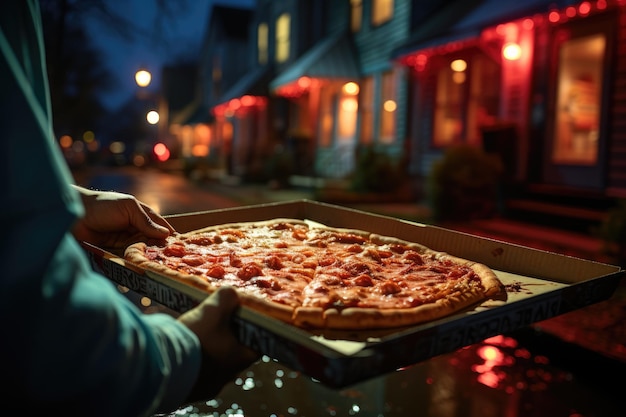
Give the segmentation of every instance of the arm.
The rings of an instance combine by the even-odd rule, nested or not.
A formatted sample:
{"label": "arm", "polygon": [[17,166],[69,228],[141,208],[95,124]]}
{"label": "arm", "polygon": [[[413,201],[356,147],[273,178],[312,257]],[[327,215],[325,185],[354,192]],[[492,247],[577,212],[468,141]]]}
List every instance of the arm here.
{"label": "arm", "polygon": [[[38,1],[34,0],[0,2],[0,80],[3,92],[0,96],[0,124],[5,152],[0,153],[0,190],[3,197],[4,233],[0,253],[3,269],[0,279],[3,298],[0,311],[6,337],[0,345],[0,356],[7,359],[0,364],[0,373],[9,383],[0,402],[6,410],[24,404],[30,413],[123,416],[151,415],[157,410],[169,410],[181,406],[187,398],[209,398],[228,378],[248,363],[249,355],[232,360],[232,353],[246,353],[229,332],[227,323],[237,298],[210,297],[187,319],[178,320],[166,314],[145,315],[118,291],[108,279],[93,271],[76,238],[90,240],[94,243],[119,245],[133,234],[162,239],[172,231],[167,224],[133,197],[106,193],[90,192],[70,187],[71,175],[53,138]],[[206,377],[198,378],[200,369],[219,373],[212,388],[202,384]],[[210,363],[225,365],[212,369]],[[105,232],[117,232],[103,239]],[[194,325],[195,332],[186,327]]]}

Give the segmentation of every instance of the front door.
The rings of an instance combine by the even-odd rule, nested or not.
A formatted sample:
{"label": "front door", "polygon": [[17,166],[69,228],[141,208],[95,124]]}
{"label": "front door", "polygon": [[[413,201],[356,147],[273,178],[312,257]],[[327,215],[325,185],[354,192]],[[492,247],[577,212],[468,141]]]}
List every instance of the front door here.
{"label": "front door", "polygon": [[543,165],[543,182],[551,184],[582,188],[599,189],[604,188],[606,139],[607,88],[609,81],[609,55],[614,21],[611,16],[601,16],[581,20],[560,26],[554,31],[551,66],[553,70],[551,103],[548,113],[548,134],[545,142]]}

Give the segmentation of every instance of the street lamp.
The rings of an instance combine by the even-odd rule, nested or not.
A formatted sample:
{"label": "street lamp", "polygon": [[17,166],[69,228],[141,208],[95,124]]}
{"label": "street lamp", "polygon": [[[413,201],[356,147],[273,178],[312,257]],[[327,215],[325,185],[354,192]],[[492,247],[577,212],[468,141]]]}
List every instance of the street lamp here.
{"label": "street lamp", "polygon": [[147,122],[153,125],[157,124],[159,121],[160,117],[158,112],[154,110],[152,110],[148,112],[146,116],[146,120],[149,121]]}
{"label": "street lamp", "polygon": [[142,69],[139,69],[135,74],[135,78],[136,84],[140,87],[146,87],[150,84],[152,76],[150,72],[146,70]]}

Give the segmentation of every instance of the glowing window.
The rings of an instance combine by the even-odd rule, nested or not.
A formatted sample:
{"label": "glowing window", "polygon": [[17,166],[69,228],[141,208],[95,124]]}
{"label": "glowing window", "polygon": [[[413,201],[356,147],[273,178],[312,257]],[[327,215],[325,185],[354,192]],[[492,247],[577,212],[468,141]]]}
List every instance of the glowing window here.
{"label": "glowing window", "polygon": [[603,83],[604,61],[606,46],[606,34],[595,34],[589,36],[573,38],[565,41],[560,45],[559,56],[559,66],[557,84],[557,96],[555,122],[555,141],[552,154],[553,162],[558,163],[592,165],[596,163],[598,158],[599,132],[601,109],[601,92]]}
{"label": "glowing window", "polygon": [[268,27],[267,23],[262,23],[258,27],[257,32],[258,40],[257,38],[258,59],[259,64],[266,64],[268,61]]}
{"label": "glowing window", "polygon": [[395,71],[388,71],[382,74],[381,91],[380,122],[380,140],[384,143],[392,143],[394,140],[396,132],[396,113],[397,106],[396,104],[397,96],[396,92],[397,88],[396,75]]}
{"label": "glowing window", "polygon": [[289,59],[290,45],[290,15],[287,13],[283,13],[278,19],[276,25],[276,54],[275,58],[277,62],[284,62]]}
{"label": "glowing window", "polygon": [[362,25],[362,15],[363,11],[362,0],[350,0],[351,8],[351,28],[352,32],[360,32]]}
{"label": "glowing window", "polygon": [[373,26],[378,26],[392,19],[394,10],[394,0],[373,0],[372,5],[372,14],[371,21]]}
{"label": "glowing window", "polygon": [[374,98],[373,89],[373,77],[370,76],[362,80],[360,88],[359,98],[360,118],[360,142],[363,144],[370,144],[373,140],[373,102]]}

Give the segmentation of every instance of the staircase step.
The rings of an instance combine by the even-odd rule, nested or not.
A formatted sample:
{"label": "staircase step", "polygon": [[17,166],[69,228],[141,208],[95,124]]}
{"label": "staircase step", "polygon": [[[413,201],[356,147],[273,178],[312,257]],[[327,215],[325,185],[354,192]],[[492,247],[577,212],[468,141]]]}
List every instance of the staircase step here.
{"label": "staircase step", "polygon": [[519,210],[562,216],[596,222],[601,222],[604,218],[606,214],[605,210],[580,207],[559,204],[527,199],[512,199],[506,201],[506,205],[507,209]]}

